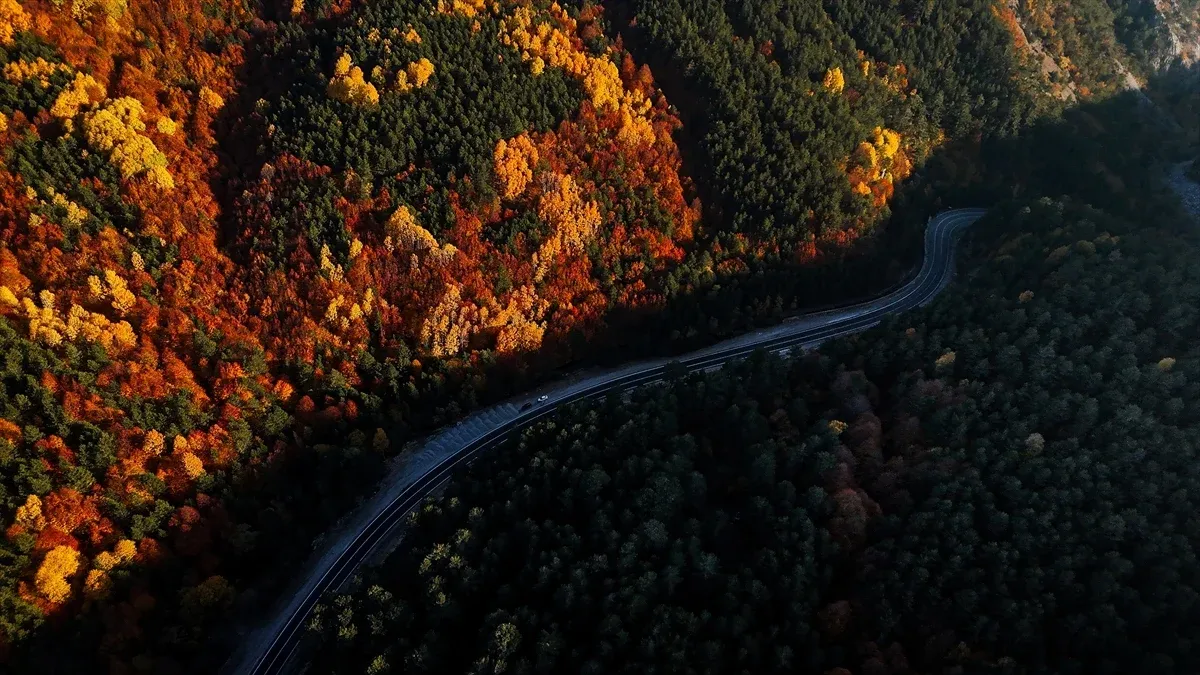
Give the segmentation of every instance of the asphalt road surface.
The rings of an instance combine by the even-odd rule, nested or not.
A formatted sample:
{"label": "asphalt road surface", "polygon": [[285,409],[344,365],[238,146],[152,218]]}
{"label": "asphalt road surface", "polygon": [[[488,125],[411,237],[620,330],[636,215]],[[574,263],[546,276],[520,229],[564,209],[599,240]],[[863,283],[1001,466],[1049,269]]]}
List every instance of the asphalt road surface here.
{"label": "asphalt road surface", "polygon": [[860,332],[880,322],[882,318],[929,303],[953,277],[956,234],[985,214],[985,209],[957,209],[941,213],[929,222],[925,235],[923,264],[917,275],[905,285],[878,299],[788,320],[778,326],[735,338],[678,358],[642,361],[586,378],[549,385],[528,396],[483,410],[430,437],[404,464],[404,470],[389,475],[375,496],[344,524],[340,535],[324,543],[325,551],[302,572],[302,582],[266,625],[248,636],[244,645],[226,665],[226,672],[253,675],[274,675],[292,667],[309,613],[326,591],[340,589],[374,551],[399,535],[404,517],[456,471],[521,429],[555,413],[558,406],[662,380],[669,363],[692,370],[708,370],[761,349],[778,352],[813,347],[830,338]]}

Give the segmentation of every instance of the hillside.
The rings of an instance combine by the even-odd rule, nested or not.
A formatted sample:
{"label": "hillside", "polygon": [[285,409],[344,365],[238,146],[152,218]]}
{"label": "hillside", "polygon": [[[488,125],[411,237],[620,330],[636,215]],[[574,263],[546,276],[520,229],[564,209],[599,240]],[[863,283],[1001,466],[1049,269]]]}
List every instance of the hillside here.
{"label": "hillside", "polygon": [[1198,235],[1131,223],[1077,203],[1046,200],[1008,205],[976,226],[969,278],[930,306],[805,355],[782,359],[761,354],[717,373],[677,376],[665,385],[574,407],[488,456],[412,515],[404,549],[366,577],[359,592],[326,598],[308,627],[320,639],[313,666],[321,672],[658,672],[969,673],[1196,672],[1200,656],[1189,636],[1200,620],[1196,496],[1200,483],[1200,362],[1195,341],[1200,293]]}
{"label": "hillside", "polygon": [[[943,205],[1069,194],[1120,217],[1173,217],[1150,172],[1171,141],[1112,86],[1079,94],[1092,105],[1066,112],[993,2],[963,3],[651,0],[612,4],[464,0],[268,1],[0,0],[0,521],[0,659],[16,672],[211,673],[231,649],[230,617],[253,618],[274,600],[292,563],[375,482],[408,440],[574,365],[678,351],[812,307],[872,293],[902,278],[916,259],[925,219]],[[1086,33],[1061,47],[1097,82],[1109,76],[1069,50],[1092,42]],[[1132,51],[1117,17],[1090,22]],[[1169,24],[1185,34],[1196,7],[1181,3]],[[1168,97],[1178,111],[1191,106],[1186,87]]]}
{"label": "hillside", "polygon": [[1153,2],[1149,0],[1052,0],[1045,2],[1010,0],[995,10],[1012,35],[1023,62],[1033,65],[1041,73],[1043,86],[1059,98],[1070,103],[1127,89],[1143,87],[1146,80],[1178,63],[1189,67],[1200,58],[1200,24],[1197,20],[1197,3],[1192,0]]}

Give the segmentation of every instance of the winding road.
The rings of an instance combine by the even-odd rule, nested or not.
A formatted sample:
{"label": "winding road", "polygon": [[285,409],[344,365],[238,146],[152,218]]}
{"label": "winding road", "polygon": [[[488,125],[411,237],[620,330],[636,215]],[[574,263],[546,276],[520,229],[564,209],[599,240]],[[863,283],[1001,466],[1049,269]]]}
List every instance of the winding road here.
{"label": "winding road", "polygon": [[559,406],[659,381],[672,364],[691,370],[708,370],[761,349],[778,352],[815,346],[830,338],[860,332],[879,323],[886,316],[927,304],[950,282],[954,272],[954,246],[958,232],[984,215],[986,209],[957,209],[941,213],[930,221],[925,234],[923,263],[917,275],[901,287],[877,299],[788,320],[776,327],[737,337],[679,358],[647,360],[576,381],[557,383],[528,396],[483,410],[429,438],[404,464],[404,470],[388,476],[376,495],[344,524],[341,535],[324,544],[325,551],[303,571],[303,582],[264,627],[247,637],[239,652],[226,665],[225,672],[253,675],[284,673],[297,651],[308,615],[324,593],[341,588],[367,559],[399,534],[405,516],[451,476],[456,469],[470,463],[480,454],[500,444],[513,433],[555,413]]}

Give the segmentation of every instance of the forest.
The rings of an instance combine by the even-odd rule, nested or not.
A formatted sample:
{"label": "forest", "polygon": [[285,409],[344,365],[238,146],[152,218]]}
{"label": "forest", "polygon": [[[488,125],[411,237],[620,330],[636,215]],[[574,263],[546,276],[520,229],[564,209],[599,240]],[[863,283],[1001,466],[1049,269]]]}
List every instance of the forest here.
{"label": "forest", "polygon": [[[926,219],[949,205],[1036,204],[1037,217],[997,215],[993,233],[1103,222],[1111,235],[1179,216],[1156,179],[1156,168],[1197,136],[1194,74],[1162,67],[1171,41],[1149,2],[953,3],[786,0],[635,0],[625,3],[534,0],[0,0],[0,562],[0,669],[14,672],[213,673],[280,593],[317,538],[371,489],[412,439],[573,367],[683,351],[812,308],[872,294],[903,279],[917,262]],[[424,622],[435,618],[499,641],[470,659],[536,666],[534,633],[546,632],[548,668],[649,667],[669,652],[695,659],[732,631],[763,633],[753,654],[717,651],[697,663],[746,668],[791,660],[860,672],[867,635],[886,635],[904,651],[928,636],[902,635],[891,619],[846,628],[845,639],[818,637],[809,611],[831,596],[878,609],[878,617],[911,616],[882,576],[852,585],[845,526],[828,524],[838,491],[818,500],[826,459],[804,455],[772,477],[706,500],[667,503],[653,545],[699,557],[719,567],[730,549],[712,514],[776,508],[789,525],[745,535],[789,562],[753,561],[748,579],[696,586],[695,603],[654,619],[664,641],[636,659],[625,645],[571,655],[575,639],[624,628],[562,625],[548,600],[494,621],[472,614],[490,602],[469,585],[443,588],[455,615],[421,606],[403,583],[405,552],[376,584],[389,598],[337,600],[395,615],[375,637],[337,641],[347,664],[407,663]],[[607,508],[644,476],[696,472],[720,490],[740,483],[746,457],[715,456],[710,448],[738,441],[703,420],[678,418],[677,427],[638,432],[662,446],[643,468],[616,463],[623,440],[580,420],[578,458],[560,457],[555,432],[540,429],[521,443],[557,463],[595,462],[621,485],[586,487],[581,504]],[[757,608],[766,583],[813,595],[677,643],[678,627],[719,606]],[[819,430],[830,372],[782,398],[808,401],[789,434],[837,453],[840,434]],[[1023,36],[1036,23],[1042,43],[1074,64],[1075,101],[1065,101]],[[476,539],[501,537],[502,516],[487,510],[503,489],[495,476],[456,496],[487,511]],[[1115,57],[1144,80],[1149,101],[1184,126],[1171,128],[1115,83]],[[968,647],[1028,659],[1032,646],[979,628]],[[448,635],[427,642],[429,669],[456,668],[467,655],[446,651]],[[609,403],[570,415],[626,415],[633,429],[648,422]],[[670,599],[614,598],[633,617]],[[357,624],[365,609],[339,624],[327,607],[315,635]],[[427,526],[438,535],[460,511],[441,504]],[[720,415],[743,399],[731,392],[703,404]],[[639,393],[653,409],[688,411],[654,393]],[[630,520],[614,505],[606,527],[617,533]],[[550,541],[535,522],[510,536]],[[784,479],[805,494],[773,503]],[[457,554],[482,571],[481,548]],[[1051,216],[1042,196],[1065,205],[1067,216]],[[753,366],[809,374],[807,364]],[[743,374],[712,375],[734,391]],[[779,548],[798,535],[812,551]],[[595,590],[578,589],[578,603],[598,602]],[[824,657],[800,646],[838,644]],[[901,376],[869,372],[879,387]],[[873,538],[870,551],[902,556]],[[924,523],[917,510],[886,510]],[[679,397],[701,384],[681,379]],[[673,445],[690,433],[696,448]]]}
{"label": "forest", "polygon": [[1194,515],[1200,482],[1200,354],[1194,338],[1200,328],[1200,236],[1162,225],[1140,225],[1073,201],[1042,199],[999,206],[979,228],[969,249],[978,267],[931,307],[893,318],[867,333],[786,358],[761,353],[713,374],[677,374],[665,384],[573,407],[488,456],[412,514],[405,545],[353,593],[325,598],[308,625],[320,641],[313,667],[329,673],[440,672],[639,672],[990,673],[1197,672],[1200,655],[1189,635],[1200,620],[1199,530]]}

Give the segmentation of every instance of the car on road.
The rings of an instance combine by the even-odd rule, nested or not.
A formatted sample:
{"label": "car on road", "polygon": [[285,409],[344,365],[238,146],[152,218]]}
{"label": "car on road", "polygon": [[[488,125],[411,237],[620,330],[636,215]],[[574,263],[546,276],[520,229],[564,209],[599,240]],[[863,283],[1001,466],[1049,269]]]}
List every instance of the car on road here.
{"label": "car on road", "polygon": [[[534,402],[525,402],[520,408],[521,412],[528,410],[534,405]],[[537,398],[536,403],[540,404],[545,402],[549,399],[548,395],[542,395]]]}

